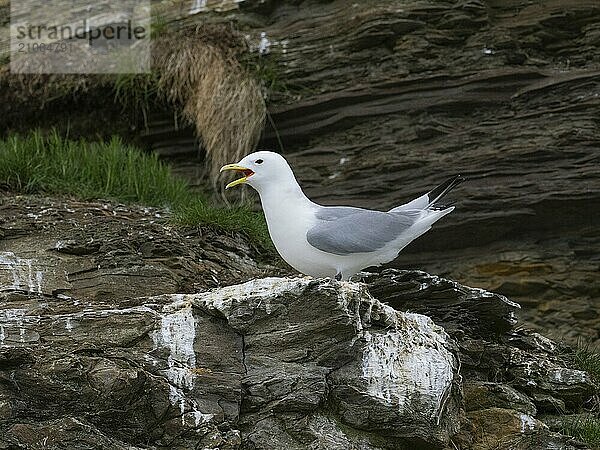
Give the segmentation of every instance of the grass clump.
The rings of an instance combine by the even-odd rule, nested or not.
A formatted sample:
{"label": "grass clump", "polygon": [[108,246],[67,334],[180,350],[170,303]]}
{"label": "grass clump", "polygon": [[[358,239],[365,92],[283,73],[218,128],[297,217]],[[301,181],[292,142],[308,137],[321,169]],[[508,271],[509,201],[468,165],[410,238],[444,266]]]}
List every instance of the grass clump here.
{"label": "grass clump", "polygon": [[116,136],[106,142],[90,142],[83,140],[70,140],[62,137],[55,131],[46,136],[38,131],[26,136],[13,135],[0,141],[0,187],[18,192],[74,195],[83,199],[108,199],[131,203],[170,208],[173,212],[173,221],[178,224],[190,226],[205,225],[225,231],[242,232],[259,245],[266,248],[270,246],[264,217],[245,208],[224,209],[208,205],[200,194],[192,191],[185,180],[173,175],[168,166],[159,160],[157,154],[147,154],[134,147],[126,145]]}
{"label": "grass clump", "polygon": [[141,123],[148,128],[148,115],[152,107],[156,107],[160,104],[159,100],[158,85],[158,75],[154,72],[140,74],[129,73],[116,75],[113,86],[115,103],[121,105],[123,112],[128,112],[133,116],[134,122]]}
{"label": "grass clump", "polygon": [[578,440],[583,442],[593,448],[600,448],[600,434],[599,399],[598,395],[600,392],[600,350],[589,342],[579,341],[575,352],[574,361],[577,368],[590,374],[596,385],[596,393],[590,400],[591,407],[589,412],[562,417],[557,431],[565,435],[571,436]]}
{"label": "grass clump", "polygon": [[197,202],[186,205],[175,212],[173,220],[176,224],[187,226],[193,226],[200,223],[220,229],[237,232],[242,232],[251,237],[255,243],[264,249],[273,249],[272,243],[269,235],[263,215],[252,211],[247,206],[236,207],[227,209],[221,208],[212,208],[203,203]]}
{"label": "grass clump", "polygon": [[598,382],[600,382],[600,350],[594,347],[589,343],[580,342],[575,353],[575,363],[580,369],[587,372]]}
{"label": "grass clump", "polygon": [[159,91],[172,103],[180,106],[184,118],[196,127],[197,134],[201,139],[210,161],[209,175],[215,185],[220,166],[240,159],[255,148],[262,131],[266,115],[266,107],[259,84],[249,72],[238,60],[248,49],[244,37],[225,25],[210,25],[204,24],[192,29],[185,29],[157,39],[154,46],[154,66],[160,74],[158,85]]}
{"label": "grass clump", "polygon": [[585,443],[593,448],[600,448],[600,419],[590,414],[585,415],[575,418],[571,418],[564,421],[561,430],[560,429],[561,434],[567,435]]}
{"label": "grass clump", "polygon": [[0,183],[9,189],[29,193],[40,192],[62,194],[71,194],[84,199],[97,198],[107,198],[127,202],[135,202],[155,206],[173,206],[181,203],[188,194],[187,184],[182,180],[173,177],[168,167],[159,161],[157,155],[147,155],[132,147],[125,145],[119,138],[113,137],[109,142],[92,142],[64,139],[55,131],[46,137],[39,132],[35,132],[25,137],[14,135],[0,141]]}

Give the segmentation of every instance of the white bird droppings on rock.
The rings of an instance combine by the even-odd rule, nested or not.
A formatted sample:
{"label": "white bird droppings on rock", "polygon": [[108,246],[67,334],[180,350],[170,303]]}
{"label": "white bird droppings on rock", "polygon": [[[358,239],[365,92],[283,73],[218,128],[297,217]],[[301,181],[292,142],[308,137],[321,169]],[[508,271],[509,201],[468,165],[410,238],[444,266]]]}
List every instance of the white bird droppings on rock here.
{"label": "white bird droppings on rock", "polygon": [[454,356],[447,348],[448,338],[445,333],[428,318],[418,314],[403,314],[403,327],[375,333],[365,331],[364,336],[366,345],[363,356],[363,376],[367,382],[369,394],[390,404],[398,405],[399,410],[410,409],[410,403],[418,397],[421,410],[432,418],[439,417],[453,380],[456,363]]}
{"label": "white bird droppings on rock", "polygon": [[193,411],[192,414],[194,418],[195,425],[198,426],[204,423],[208,423],[209,422],[214,418],[214,414],[205,414],[199,411]]}
{"label": "white bird droppings on rock", "polygon": [[[0,290],[26,290],[27,292],[42,294],[43,272],[34,268],[34,261],[30,259],[26,259],[18,257],[12,252],[0,252]],[[10,280],[9,285],[4,281],[1,272],[7,270],[10,274],[9,278]]]}
{"label": "white bird droppings on rock", "polygon": [[170,385],[170,400],[173,405],[178,404],[183,415],[185,408],[185,396],[181,393],[182,389],[192,390],[194,383],[194,373],[190,370],[195,368],[196,362],[194,349],[195,329],[195,322],[191,306],[187,306],[161,316],[160,328],[151,333],[155,347],[167,347],[170,353],[167,359],[168,367],[165,372]]}
{"label": "white bird droppings on rock", "polygon": [[204,293],[188,296],[192,301],[218,311],[227,317],[235,303],[243,303],[247,298],[254,297],[259,297],[265,308],[270,310],[270,298],[276,298],[282,294],[287,292],[295,295],[302,291],[312,280],[308,278],[297,278],[291,279],[272,277],[254,279],[242,284],[220,288]]}
{"label": "white bird droppings on rock", "polygon": [[194,1],[191,8],[189,12],[190,15],[196,14],[206,9],[206,0],[194,0]]}
{"label": "white bird droppings on rock", "polygon": [[14,308],[8,309],[0,310],[0,345],[18,345],[36,342],[39,340],[39,335],[34,326],[39,322],[39,317],[27,316],[28,310],[23,308]]}
{"label": "white bird droppings on rock", "polygon": [[258,46],[258,51],[260,55],[268,54],[270,51],[271,42],[270,41],[266,35],[266,32],[261,32],[260,36],[260,40]]}
{"label": "white bird droppings on rock", "polygon": [[536,427],[536,421],[533,417],[529,416],[531,415],[523,414],[524,413],[520,414],[521,426],[521,433],[525,433],[527,431],[531,431],[535,429]]}

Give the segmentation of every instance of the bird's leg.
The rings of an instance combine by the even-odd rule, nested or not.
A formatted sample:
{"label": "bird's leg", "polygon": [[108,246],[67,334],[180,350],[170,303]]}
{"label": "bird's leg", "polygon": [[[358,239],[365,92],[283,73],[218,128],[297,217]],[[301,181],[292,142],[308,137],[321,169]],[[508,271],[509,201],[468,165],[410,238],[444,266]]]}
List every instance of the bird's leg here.
{"label": "bird's leg", "polygon": [[342,277],[342,276],[341,272],[338,272],[335,276],[335,280],[340,281],[341,281]]}

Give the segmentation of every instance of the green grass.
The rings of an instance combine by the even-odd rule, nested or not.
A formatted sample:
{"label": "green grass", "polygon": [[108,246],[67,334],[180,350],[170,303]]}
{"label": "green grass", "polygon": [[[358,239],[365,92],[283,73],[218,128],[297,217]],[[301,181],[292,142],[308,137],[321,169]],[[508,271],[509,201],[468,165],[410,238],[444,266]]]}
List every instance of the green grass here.
{"label": "green grass", "polygon": [[247,207],[236,207],[228,209],[218,208],[212,208],[200,202],[195,202],[181,208],[176,211],[173,218],[174,223],[186,226],[192,226],[200,223],[220,229],[231,231],[242,232],[251,237],[255,243],[264,249],[271,249],[273,248],[263,215],[255,213]]}
{"label": "green grass", "polygon": [[563,434],[574,437],[574,438],[587,444],[593,448],[600,448],[600,419],[590,414],[588,415],[565,421],[560,431]]}
{"label": "green grass", "polygon": [[168,29],[168,19],[164,16],[160,14],[154,14],[151,21],[151,39],[155,39],[167,33]]}
{"label": "green grass", "polygon": [[255,57],[250,57],[244,62],[246,67],[255,79],[259,80],[263,87],[269,91],[282,92],[287,92],[288,88],[283,80],[284,78],[281,74],[277,61],[272,56],[269,58]]}
{"label": "green grass", "polygon": [[113,87],[115,103],[119,104],[124,112],[129,112],[137,123],[142,123],[146,128],[148,123],[148,114],[151,108],[159,104],[158,79],[158,75],[154,72],[145,74],[135,74],[129,73],[121,74],[117,74],[114,79],[114,83]]}
{"label": "green grass", "polygon": [[585,443],[593,448],[600,448],[600,419],[598,416],[598,395],[600,392],[600,350],[596,347],[592,346],[589,342],[580,341],[577,346],[575,353],[575,365],[581,370],[588,372],[597,385],[596,395],[592,399],[592,412],[571,417],[565,416],[562,421],[561,433],[575,438]]}
{"label": "green grass", "polygon": [[184,180],[173,175],[169,167],[158,159],[155,154],[147,154],[134,147],[126,145],[116,136],[106,142],[90,142],[83,140],[68,140],[54,131],[45,137],[41,132],[34,132],[27,136],[12,135],[0,141],[0,187],[17,192],[71,195],[83,199],[106,199],[172,209],[174,223],[186,226],[206,225],[225,231],[244,233],[257,244],[265,248],[271,247],[263,216],[244,208],[223,209],[209,205],[201,195],[192,191]]}
{"label": "green grass", "polygon": [[60,194],[72,194],[83,199],[98,198],[106,198],[155,206],[174,206],[184,201],[189,192],[187,185],[184,181],[173,177],[168,167],[160,162],[156,155],[147,155],[136,149],[125,145],[120,139],[115,137],[106,143],[68,140],[63,138],[55,131],[46,137],[39,132],[35,132],[26,137],[11,136],[0,142],[0,183],[12,190],[28,193],[42,192]]}
{"label": "green grass", "polygon": [[595,381],[600,383],[600,350],[585,342],[580,342],[577,347],[575,355],[575,363],[580,369],[586,371],[593,377]]}

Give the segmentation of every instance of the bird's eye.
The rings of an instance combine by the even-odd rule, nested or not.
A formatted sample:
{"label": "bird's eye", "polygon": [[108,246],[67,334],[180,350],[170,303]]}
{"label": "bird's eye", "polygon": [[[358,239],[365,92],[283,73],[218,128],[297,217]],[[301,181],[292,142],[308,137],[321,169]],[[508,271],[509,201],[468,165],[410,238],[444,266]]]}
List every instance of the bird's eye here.
{"label": "bird's eye", "polygon": [[261,159],[259,159],[254,162],[257,164],[262,164],[263,162],[263,160]]}

